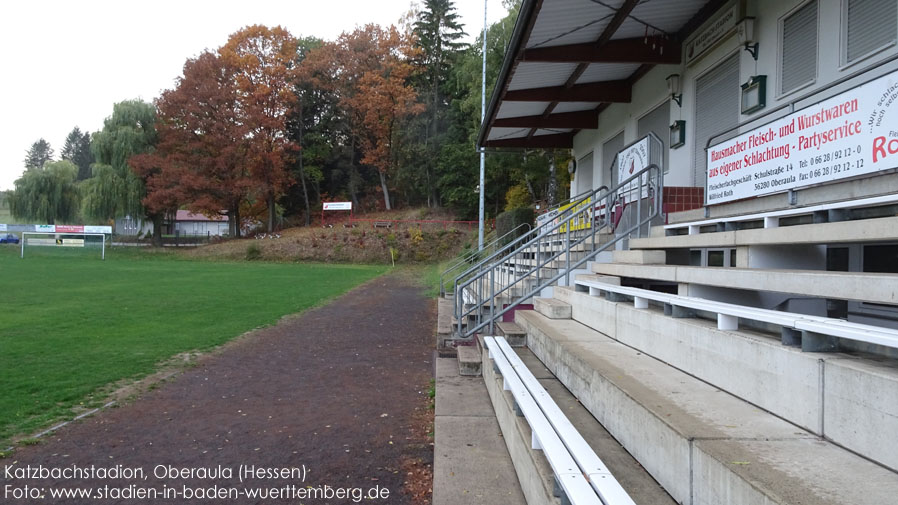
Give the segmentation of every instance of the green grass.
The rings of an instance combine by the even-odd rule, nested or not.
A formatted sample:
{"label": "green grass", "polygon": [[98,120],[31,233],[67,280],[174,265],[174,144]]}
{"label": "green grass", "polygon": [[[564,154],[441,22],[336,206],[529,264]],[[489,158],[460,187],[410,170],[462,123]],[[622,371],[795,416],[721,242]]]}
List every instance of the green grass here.
{"label": "green grass", "polygon": [[425,293],[427,297],[436,298],[440,296],[440,275],[449,263],[447,260],[442,262],[425,265],[421,281],[427,289]]}
{"label": "green grass", "polygon": [[59,419],[70,418],[75,407],[98,405],[103,387],[122,379],[142,377],[154,371],[159,364],[179,353],[213,348],[249,330],[276,322],[281,316],[310,308],[386,271],[386,267],[368,266],[186,261],[171,253],[149,253],[129,247],[107,251],[107,261],[100,261],[97,255],[87,256],[55,255],[18,257],[18,247],[0,247],[0,270],[3,274],[0,299],[0,450],[15,435],[30,433]]}

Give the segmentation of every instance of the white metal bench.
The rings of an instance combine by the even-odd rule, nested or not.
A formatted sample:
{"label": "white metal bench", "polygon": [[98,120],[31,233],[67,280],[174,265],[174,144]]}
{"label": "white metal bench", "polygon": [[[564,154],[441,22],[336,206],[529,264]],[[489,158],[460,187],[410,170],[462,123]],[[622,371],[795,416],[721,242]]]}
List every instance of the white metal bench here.
{"label": "white metal bench", "polygon": [[807,332],[874,344],[898,349],[898,330],[850,322],[839,319],[757,308],[694,297],[675,295],[633,287],[619,286],[595,280],[577,279],[574,284],[589,288],[590,295],[597,296],[603,292],[633,297],[635,309],[648,309],[648,301],[662,302],[673,311],[682,308],[717,313],[718,329],[731,331],[738,330],[740,318],[777,325],[784,328],[784,344],[787,331],[798,332]]}
{"label": "white metal bench", "polygon": [[503,337],[485,337],[484,341],[489,353],[503,379],[503,389],[511,392],[518,407],[532,429],[532,448],[543,451],[559,486],[572,505],[594,504],[599,505],[635,505],[630,497],[540,384]]}
{"label": "white metal bench", "polygon": [[734,216],[671,224],[664,226],[665,231],[670,231],[687,228],[689,235],[699,234],[703,226],[764,220],[764,228],[778,228],[780,218],[804,215],[833,210],[844,210],[854,208],[872,207],[877,206],[898,203],[898,193],[880,196],[818,205],[753,214]]}

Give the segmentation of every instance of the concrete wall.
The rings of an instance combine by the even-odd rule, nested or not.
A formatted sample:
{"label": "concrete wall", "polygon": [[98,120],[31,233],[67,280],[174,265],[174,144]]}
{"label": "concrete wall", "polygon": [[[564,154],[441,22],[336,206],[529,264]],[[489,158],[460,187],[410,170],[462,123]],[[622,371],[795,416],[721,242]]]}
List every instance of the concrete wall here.
{"label": "concrete wall", "polygon": [[717,330],[715,322],[698,319],[677,319],[665,316],[658,309],[638,310],[628,302],[617,303],[569,289],[555,289],[555,297],[571,304],[573,319],[610,337],[714,385],[806,429],[898,471],[898,401],[898,362],[885,359],[860,359],[837,353],[804,353],[795,348],[782,346],[777,338],[745,329],[735,332]]}

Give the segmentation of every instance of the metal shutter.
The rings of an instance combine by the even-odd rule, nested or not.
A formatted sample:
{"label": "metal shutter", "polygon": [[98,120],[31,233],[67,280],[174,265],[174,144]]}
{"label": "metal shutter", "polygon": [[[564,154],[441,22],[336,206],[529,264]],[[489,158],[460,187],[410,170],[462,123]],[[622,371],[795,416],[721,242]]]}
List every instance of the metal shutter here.
{"label": "metal shutter", "polygon": [[894,0],[847,0],[846,62],[850,63],[891,42],[895,41],[898,34],[898,3]]}
{"label": "metal shutter", "polygon": [[591,152],[578,160],[576,174],[577,184],[576,191],[572,194],[575,196],[587,191],[593,189],[593,178],[594,166],[593,159],[594,157],[592,152]]}
{"label": "metal shutter", "polygon": [[661,105],[650,112],[638,120],[637,125],[637,132],[638,138],[642,138],[649,134],[649,132],[653,132],[662,140],[662,168],[665,173],[669,170],[668,161],[669,146],[670,108],[670,102],[666,101]]}
{"label": "metal shutter", "polygon": [[708,141],[713,135],[719,134],[736,126],[739,121],[739,103],[741,90],[739,80],[739,53],[728,58],[716,67],[696,80],[694,163],[693,186],[704,187],[706,178],[707,162],[705,148]]}
{"label": "metal shutter", "polygon": [[780,79],[780,93],[786,93],[816,80],[817,58],[817,17],[818,8],[817,1],[812,1],[797,10],[783,21],[782,34],[782,47]]}
{"label": "metal shutter", "polygon": [[604,143],[603,142],[602,165],[601,169],[604,175],[604,184],[610,188],[617,184],[617,168],[613,166],[616,155],[624,146],[624,133],[622,132]]}

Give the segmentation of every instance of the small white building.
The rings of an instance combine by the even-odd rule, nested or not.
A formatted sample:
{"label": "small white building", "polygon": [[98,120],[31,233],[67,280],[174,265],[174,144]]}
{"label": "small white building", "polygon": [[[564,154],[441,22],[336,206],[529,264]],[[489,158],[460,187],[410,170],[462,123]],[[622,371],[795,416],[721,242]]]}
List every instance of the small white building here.
{"label": "small white building", "polygon": [[216,236],[228,235],[228,221],[226,217],[221,215],[210,217],[202,214],[198,214],[185,210],[178,210],[176,214],[175,231],[176,235],[185,236],[207,235]]}
{"label": "small white building", "polygon": [[119,217],[115,219],[113,228],[115,235],[126,236],[132,236],[152,234],[154,228],[152,221],[146,220],[128,215],[123,217]]}

